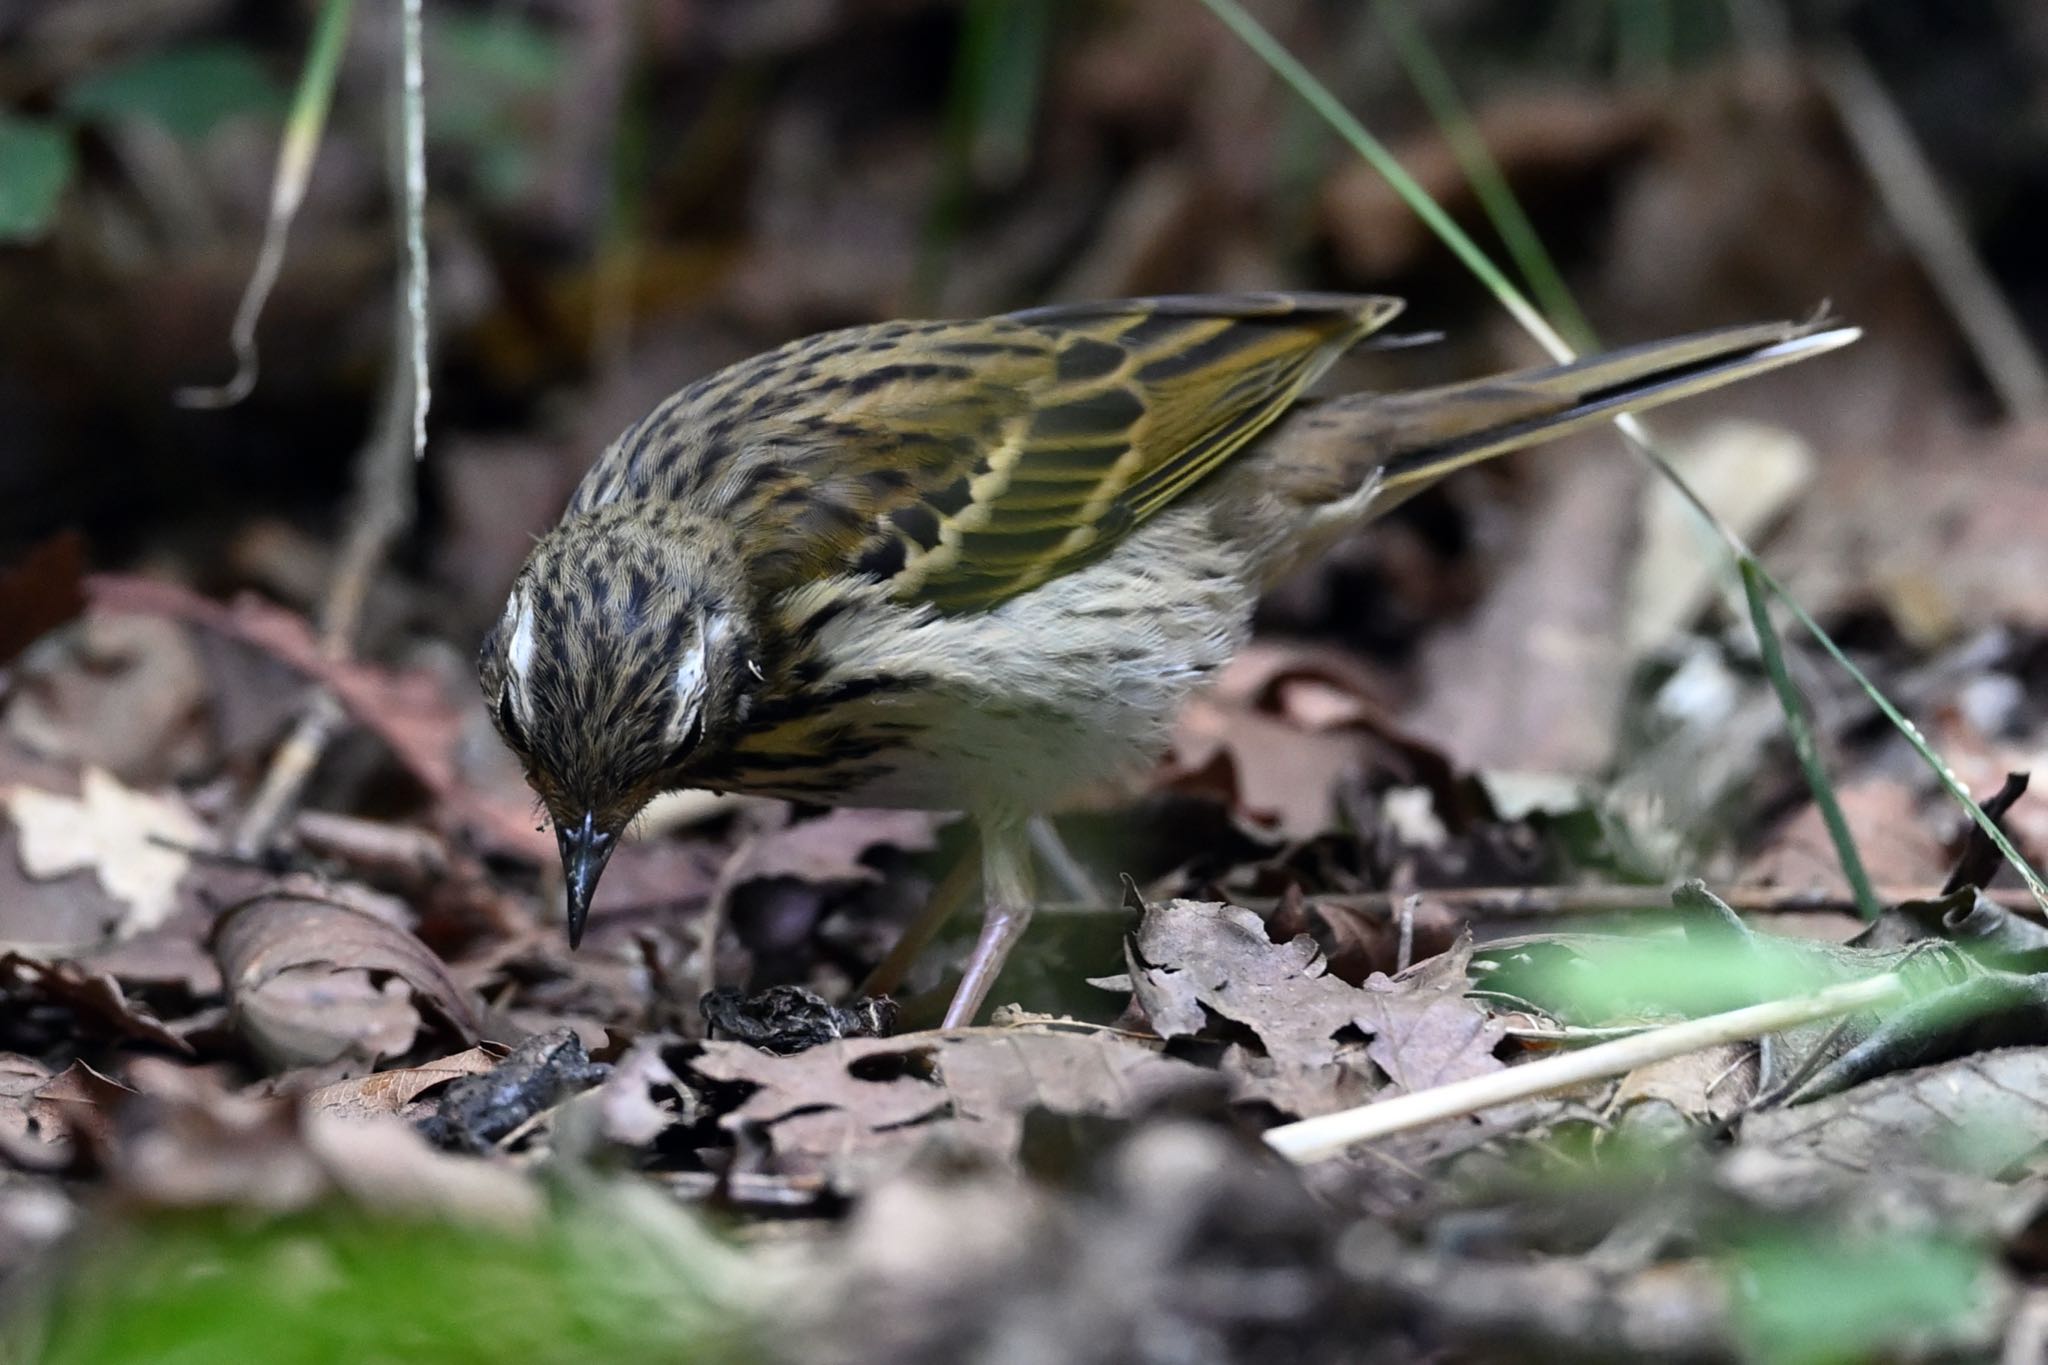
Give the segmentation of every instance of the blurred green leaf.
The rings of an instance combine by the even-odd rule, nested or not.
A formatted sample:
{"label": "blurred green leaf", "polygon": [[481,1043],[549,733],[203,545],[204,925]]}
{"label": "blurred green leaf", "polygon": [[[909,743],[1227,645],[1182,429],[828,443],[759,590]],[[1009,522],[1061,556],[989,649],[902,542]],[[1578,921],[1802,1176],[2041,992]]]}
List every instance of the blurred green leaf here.
{"label": "blurred green leaf", "polygon": [[224,119],[244,115],[280,116],[287,103],[286,92],[249,50],[231,43],[206,43],[168,49],[86,77],[64,94],[63,104],[69,112],[83,119],[142,119],[157,123],[177,137],[192,139],[203,137]]}
{"label": "blurred green leaf", "polygon": [[628,1365],[695,1365],[755,1358],[740,1342],[752,1326],[707,1288],[725,1254],[673,1204],[657,1219],[603,1199],[586,1205],[572,1201],[529,1235],[389,1217],[336,1207],[270,1219],[235,1209],[104,1220],[59,1274],[35,1316],[36,1352],[0,1356],[41,1365],[205,1365],[227,1361],[262,1361],[269,1365],[327,1365],[331,1362],[430,1361],[440,1365],[572,1365],[599,1360]]}
{"label": "blurred green leaf", "polygon": [[68,130],[49,121],[14,118],[0,114],[0,242],[24,242],[37,238],[48,228],[65,187],[75,170],[75,153]]}
{"label": "blurred green leaf", "polygon": [[1730,1262],[1737,1316],[1751,1358],[1783,1365],[1808,1365],[1887,1358],[1906,1342],[1951,1343],[1968,1339],[1985,1306],[1989,1266],[1983,1252],[1954,1243],[1930,1239],[1858,1240],[1790,1233],[1754,1241]]}
{"label": "blurred green leaf", "polygon": [[540,163],[533,148],[541,143],[553,100],[567,76],[568,52],[561,40],[545,27],[514,13],[469,14],[437,11],[431,14],[427,93],[428,132],[437,141],[456,144],[470,154],[478,181],[487,196],[500,201],[515,199],[529,187]]}
{"label": "blurred green leaf", "polygon": [[1532,1003],[1569,1023],[1601,1026],[1702,1016],[1763,1001],[1803,995],[1896,967],[1898,955],[1815,944],[1767,935],[1704,940],[1669,933],[1636,935],[1575,935],[1482,949],[1475,959],[1487,969],[1478,979],[1483,989]]}

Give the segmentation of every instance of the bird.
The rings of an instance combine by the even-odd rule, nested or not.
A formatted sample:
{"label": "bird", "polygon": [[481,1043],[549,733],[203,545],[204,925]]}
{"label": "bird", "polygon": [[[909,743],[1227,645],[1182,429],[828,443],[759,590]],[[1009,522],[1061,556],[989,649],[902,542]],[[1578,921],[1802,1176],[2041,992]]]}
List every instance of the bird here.
{"label": "bird", "polygon": [[534,544],[478,654],[483,699],[557,832],[573,949],[607,860],[635,817],[656,794],[691,788],[817,804],[968,812],[979,827],[984,922],[944,1019],[947,1028],[971,1023],[1032,914],[1031,824],[1078,792],[1157,761],[1179,710],[1246,642],[1261,589],[1327,545],[1462,466],[1822,354],[1859,334],[1818,320],[1727,327],[1441,387],[1317,397],[1308,392],[1333,363],[1402,312],[1402,300],[1381,295],[1272,291],[1060,304],[974,320],[890,321],[804,337],[688,384],[626,429],[594,460],[557,524]]}

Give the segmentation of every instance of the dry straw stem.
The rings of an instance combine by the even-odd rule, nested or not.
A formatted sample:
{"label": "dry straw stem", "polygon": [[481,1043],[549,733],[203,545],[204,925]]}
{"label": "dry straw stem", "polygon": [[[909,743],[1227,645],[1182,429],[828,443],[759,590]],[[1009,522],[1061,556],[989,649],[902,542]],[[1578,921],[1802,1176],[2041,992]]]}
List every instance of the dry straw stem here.
{"label": "dry straw stem", "polygon": [[226,385],[181,388],[174,399],[185,407],[218,408],[239,404],[253,389],[258,377],[257,323],[281,269],[292,223],[303,202],[333,96],[353,9],[353,0],[328,0],[322,10],[279,149],[266,225],[258,259],[233,321],[229,338],[237,369]]}
{"label": "dry straw stem", "polygon": [[1897,973],[1888,973],[1802,996],[1756,1005],[1684,1022],[1504,1070],[1355,1108],[1276,1127],[1263,1134],[1267,1144],[1289,1160],[1303,1165],[1338,1155],[1348,1147],[1502,1104],[1532,1099],[1624,1074],[1650,1064],[1725,1043],[1745,1041],[1807,1023],[1897,1004],[1906,997],[1906,984]]}

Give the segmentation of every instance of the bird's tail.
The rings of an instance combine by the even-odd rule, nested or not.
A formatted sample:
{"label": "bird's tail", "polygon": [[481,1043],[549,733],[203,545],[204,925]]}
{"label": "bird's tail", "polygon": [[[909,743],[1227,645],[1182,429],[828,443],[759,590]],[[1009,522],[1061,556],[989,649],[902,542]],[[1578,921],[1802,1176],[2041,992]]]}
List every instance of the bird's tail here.
{"label": "bird's tail", "polygon": [[1281,433],[1282,465],[1330,498],[1344,497],[1377,471],[1379,482],[1370,513],[1381,513],[1459,468],[1606,421],[1623,412],[1646,410],[1831,351],[1858,338],[1858,328],[1777,323],[1724,328],[1617,350],[1559,365],[1534,368],[1469,382],[1392,394],[1361,394],[1333,399],[1298,414]]}

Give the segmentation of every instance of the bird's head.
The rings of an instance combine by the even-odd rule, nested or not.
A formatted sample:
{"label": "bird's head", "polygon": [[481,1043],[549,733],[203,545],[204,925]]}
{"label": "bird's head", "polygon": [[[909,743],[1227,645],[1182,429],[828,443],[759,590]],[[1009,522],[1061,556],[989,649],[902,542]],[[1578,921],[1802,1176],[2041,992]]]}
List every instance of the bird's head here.
{"label": "bird's head", "polygon": [[512,587],[505,610],[479,650],[479,676],[494,724],[518,757],[555,826],[567,885],[570,942],[577,945],[599,876],[623,830],[656,793],[689,785],[690,769],[737,734],[755,680],[750,609],[736,557],[718,528],[667,525],[653,505],[626,503],[571,517],[537,543]]}

